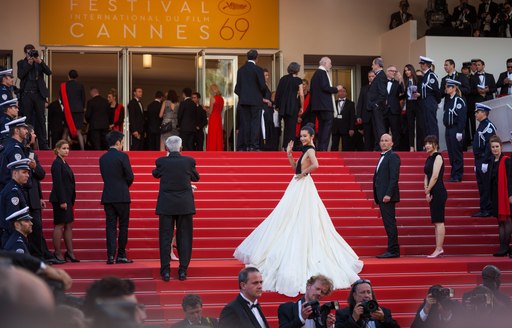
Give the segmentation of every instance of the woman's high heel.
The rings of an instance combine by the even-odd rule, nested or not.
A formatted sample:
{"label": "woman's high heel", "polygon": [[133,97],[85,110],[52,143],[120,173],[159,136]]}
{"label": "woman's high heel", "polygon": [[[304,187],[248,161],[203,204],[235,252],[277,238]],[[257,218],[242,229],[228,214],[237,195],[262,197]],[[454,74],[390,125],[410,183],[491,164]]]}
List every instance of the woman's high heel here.
{"label": "woman's high heel", "polygon": [[65,255],[65,259],[71,261],[69,262],[77,263],[81,261],[77,259],[78,258],[72,257],[66,250]]}
{"label": "woman's high heel", "polygon": [[57,256],[55,252],[53,254],[56,261],[55,265],[56,264],[63,264],[67,262],[66,259],[62,259]]}
{"label": "woman's high heel", "polygon": [[430,255],[427,256],[427,258],[436,258],[442,255],[443,253],[444,255],[444,250],[441,250],[437,252],[435,251]]}

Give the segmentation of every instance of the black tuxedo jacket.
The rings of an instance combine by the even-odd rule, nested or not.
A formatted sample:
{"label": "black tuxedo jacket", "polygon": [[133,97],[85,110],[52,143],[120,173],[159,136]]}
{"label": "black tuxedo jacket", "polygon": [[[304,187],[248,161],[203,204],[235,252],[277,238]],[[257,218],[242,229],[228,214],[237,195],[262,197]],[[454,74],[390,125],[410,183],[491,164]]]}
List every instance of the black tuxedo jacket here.
{"label": "black tuxedo jacket", "polygon": [[52,181],[52,188],[49,199],[51,203],[56,203],[61,204],[65,203],[69,205],[74,205],[76,197],[75,180],[74,175],[70,167],[58,156],[57,156],[53,163],[51,167]]}
{"label": "black tuxedo jacket", "polygon": [[89,125],[89,130],[107,130],[109,127],[109,120],[110,112],[108,100],[98,94],[87,102],[87,109],[85,114],[85,118]]}
{"label": "black tuxedo jacket", "polygon": [[371,111],[368,110],[367,101],[368,103],[368,90],[370,86],[369,84],[362,86],[360,92],[359,97],[357,102],[356,113],[356,117],[362,119],[363,123],[367,123],[371,122],[372,115]]}
{"label": "black tuxedo jacket", "polygon": [[30,176],[27,184],[22,187],[25,191],[25,197],[28,204],[31,210],[37,209],[41,209],[41,203],[40,201],[42,198],[41,181],[45,178],[46,173],[44,169],[39,162],[37,154],[30,148],[25,148],[25,153],[27,158],[33,158],[36,163],[35,169],[29,171]]}
{"label": "black tuxedo jacket", "polygon": [[[280,305],[278,309],[279,328],[299,328],[303,327],[303,324],[299,317],[299,313],[298,302],[288,302]],[[315,321],[316,328],[324,328],[327,326],[322,325]],[[302,302],[304,302],[304,298],[302,298]]]}
{"label": "black tuxedo jacket", "polygon": [[197,113],[198,109],[196,104],[189,98],[187,98],[179,104],[178,113],[178,127],[180,132],[195,132],[197,124]]}
{"label": "black tuxedo jacket", "polygon": [[383,155],[384,157],[380,165],[378,171],[374,172],[373,182],[374,200],[378,205],[386,195],[391,197],[391,202],[400,202],[399,185],[398,185],[400,170],[400,157],[391,150],[390,150]]}
{"label": "black tuxedo jacket", "polygon": [[383,70],[380,70],[376,75],[369,87],[367,97],[367,110],[371,111],[379,109],[380,110],[385,110],[386,106],[387,98],[388,95],[387,90],[387,78]]}
{"label": "black tuxedo jacket", "polygon": [[265,93],[266,87],[263,69],[252,62],[247,61],[244,65],[239,68],[237,75],[237,80],[235,88],[235,93],[239,96],[239,105],[252,106],[263,106],[263,100]]}
{"label": "black tuxedo jacket", "polygon": [[[342,118],[340,119],[334,119],[332,129],[332,133],[338,133],[344,135],[348,135],[350,130],[354,130],[355,118],[355,104],[350,99],[346,99],[341,112]],[[338,106],[340,101],[339,98],[336,102],[336,107],[335,111],[338,113]]]}
{"label": "black tuxedo jacket", "polygon": [[[471,93],[471,89],[469,80],[467,76],[459,72],[455,72],[455,80],[459,81],[461,84],[459,87],[460,90],[464,99],[467,100],[467,98],[470,94]],[[445,92],[446,80],[447,78],[451,78],[451,77],[447,75],[442,78],[440,90],[445,96],[446,97],[444,98],[449,97]]]}
{"label": "black tuxedo jacket", "polygon": [[45,83],[44,79],[44,75],[51,75],[52,73],[49,67],[43,61],[39,64],[34,62],[32,65],[29,64],[27,59],[25,58],[18,61],[17,64],[17,75],[20,80],[20,94],[22,94],[25,89],[28,80],[36,80],[37,87],[40,94],[43,98],[49,98],[49,91]]}
{"label": "black tuxedo jacket", "polygon": [[325,70],[317,69],[313,75],[311,79],[310,86],[310,106],[313,112],[318,111],[324,111],[333,112],[334,110],[333,106],[332,95],[337,93],[337,88],[330,85],[328,74]]}
{"label": "black tuxedo jacket", "polygon": [[186,319],[183,320],[178,322],[171,326],[171,328],[177,328],[198,327],[212,327],[216,328],[220,325],[218,325],[218,320],[214,318],[208,317],[203,317],[205,316],[201,317],[201,324],[200,326],[196,325],[191,325],[189,321]]}
{"label": "black tuxedo jacket", "polygon": [[[499,11],[499,7],[497,3],[496,3],[491,0],[489,7],[489,11],[488,12],[490,16],[494,19]],[[486,6],[485,3],[481,3],[479,4],[478,15],[479,19],[482,19],[482,15],[486,12],[485,9]]]}
{"label": "black tuxedo jacket", "polygon": [[182,215],[195,214],[194,198],[191,183],[199,181],[199,174],[196,169],[196,162],[192,157],[183,156],[178,152],[172,152],[167,156],[156,159],[156,167],[152,172],[153,177],[160,179],[160,186],[156,209],[156,215]]}
{"label": "black tuxedo jacket", "polygon": [[402,21],[402,12],[400,11],[393,13],[390,18],[390,20],[389,29],[393,29],[403,24],[408,21],[413,19],[413,15],[409,13],[406,13],[406,17],[405,21],[406,22]]}
{"label": "black tuxedo jacket", "polygon": [[[69,104],[71,112],[75,112],[79,113],[84,111],[86,103],[85,98],[86,100],[85,91],[83,85],[79,83],[75,80],[68,80],[66,83],[66,90]],[[62,95],[59,88],[60,99],[62,99]]]}
{"label": "black tuxedo jacket", "polygon": [[476,23],[477,21],[477,14],[476,9],[473,5],[465,4],[464,8],[460,6],[461,5],[455,7],[453,13],[451,17],[451,21],[454,22],[458,21],[461,15],[463,10],[467,8],[468,12],[465,16],[466,21],[472,25]]}
{"label": "black tuxedo jacket", "polygon": [[[250,309],[247,303],[244,298],[240,294],[234,300],[225,306],[221,312],[219,320],[219,328],[261,328],[256,318]],[[266,328],[270,327],[269,326],[264,315],[259,306],[258,307],[259,312],[265,323]]]}
{"label": "black tuxedo jacket", "polygon": [[[350,306],[336,311],[336,321],[335,328],[363,328],[365,323],[361,320],[357,322],[353,320],[352,314],[353,310]],[[375,328],[401,328],[398,324],[392,317],[391,311],[387,308],[381,307],[385,317],[384,322],[375,321]]]}
{"label": "black tuxedo jacket", "polygon": [[132,135],[134,132],[138,132],[143,138],[145,129],[144,130],[145,124],[145,115],[143,111],[142,102],[139,106],[139,101],[133,97],[128,104],[129,118],[129,130]]}
{"label": "black tuxedo jacket", "polygon": [[134,180],[134,176],[129,159],[127,154],[112,147],[107,152],[100,157],[99,162],[101,175],[104,183],[101,201],[102,204],[111,203],[130,203],[131,199],[130,198],[129,188],[132,184]]}
{"label": "black tuxedo jacket", "polygon": [[147,108],[148,130],[149,133],[160,133],[160,128],[162,120],[159,116],[160,111],[162,103],[162,102],[155,100],[149,104]]}
{"label": "black tuxedo jacket", "polygon": [[[401,111],[400,100],[403,99],[404,93],[403,85],[398,82],[399,81],[393,80],[392,79],[392,83],[390,91],[387,96],[387,104],[391,114],[396,115],[400,115]],[[387,85],[388,81],[386,81],[386,87],[387,89]]]}
{"label": "black tuxedo jacket", "polygon": [[500,95],[510,95],[509,92],[509,87],[511,86],[512,82],[509,81],[509,84],[505,84],[504,80],[508,77],[508,73],[507,71],[500,73],[498,80],[496,84],[496,88],[500,88]]}
{"label": "black tuxedo jacket", "polygon": [[493,75],[489,73],[485,73],[485,85],[488,86],[489,90],[483,97],[478,92],[478,87],[477,87],[480,83],[479,75],[477,74],[471,75],[470,79],[471,91],[475,101],[478,102],[486,101],[494,98],[494,94],[497,90],[495,80]]}

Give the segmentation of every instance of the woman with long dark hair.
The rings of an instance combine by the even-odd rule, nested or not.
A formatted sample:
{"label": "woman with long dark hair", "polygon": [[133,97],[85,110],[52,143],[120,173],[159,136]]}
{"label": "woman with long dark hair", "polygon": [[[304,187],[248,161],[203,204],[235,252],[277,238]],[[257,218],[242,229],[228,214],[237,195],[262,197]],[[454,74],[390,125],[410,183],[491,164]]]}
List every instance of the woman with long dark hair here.
{"label": "woman with long dark hair", "polygon": [[403,75],[404,85],[407,97],[406,98],[406,112],[409,144],[411,152],[423,150],[423,141],[424,129],[420,106],[418,101],[415,95],[418,91],[418,79],[415,68],[410,63],[404,66]]}

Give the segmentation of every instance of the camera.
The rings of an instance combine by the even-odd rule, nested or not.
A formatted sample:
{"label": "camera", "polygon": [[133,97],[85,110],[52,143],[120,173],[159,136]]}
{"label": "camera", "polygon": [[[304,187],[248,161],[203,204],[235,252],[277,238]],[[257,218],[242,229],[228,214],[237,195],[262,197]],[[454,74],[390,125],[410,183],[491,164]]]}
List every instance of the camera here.
{"label": "camera", "polygon": [[362,317],[365,318],[369,318],[373,312],[376,312],[379,308],[378,302],[375,300],[369,300],[361,303],[360,305],[363,309],[363,312]]}
{"label": "camera", "polygon": [[464,307],[468,312],[481,313],[481,311],[490,310],[494,309],[494,302],[492,292],[488,289],[480,286],[469,292],[464,295],[463,299],[463,303]]}
{"label": "camera", "polygon": [[39,56],[39,54],[38,50],[34,49],[32,49],[27,52],[28,56],[34,58],[38,58]]}
{"label": "camera", "polygon": [[434,287],[436,288],[432,288],[431,293],[432,297],[438,302],[441,302],[452,297],[453,297],[454,293],[453,294],[453,289],[449,288],[439,287]]}
{"label": "camera", "polygon": [[305,307],[309,306],[312,308],[312,312],[308,318],[309,319],[314,319],[320,317],[327,317],[327,316],[332,310],[336,310],[339,309],[339,305],[338,301],[331,301],[323,304],[321,307],[319,301],[315,300],[309,302],[304,304]]}

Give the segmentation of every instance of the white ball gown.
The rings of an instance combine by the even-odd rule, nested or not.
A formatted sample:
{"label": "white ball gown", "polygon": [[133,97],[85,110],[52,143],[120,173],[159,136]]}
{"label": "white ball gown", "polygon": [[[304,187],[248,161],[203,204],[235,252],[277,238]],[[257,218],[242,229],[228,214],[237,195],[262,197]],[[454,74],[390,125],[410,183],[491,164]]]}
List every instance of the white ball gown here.
{"label": "white ball gown", "polygon": [[[311,176],[308,175],[298,181],[293,177],[279,203],[269,216],[238,246],[234,253],[235,258],[247,265],[257,267],[263,275],[263,289],[267,291],[274,291],[294,298],[299,293],[305,293],[306,282],[312,275],[323,274],[333,280],[335,289],[347,288],[359,278],[358,273],[362,270],[363,262],[359,260],[357,255],[341,236],[337,232],[321,199]],[[301,157],[297,163],[297,174],[300,174],[302,156],[311,146],[305,146]]]}

